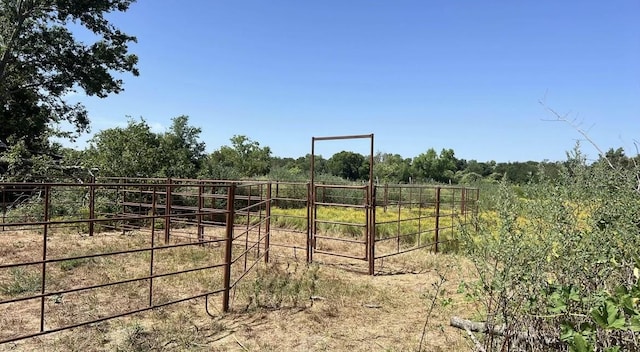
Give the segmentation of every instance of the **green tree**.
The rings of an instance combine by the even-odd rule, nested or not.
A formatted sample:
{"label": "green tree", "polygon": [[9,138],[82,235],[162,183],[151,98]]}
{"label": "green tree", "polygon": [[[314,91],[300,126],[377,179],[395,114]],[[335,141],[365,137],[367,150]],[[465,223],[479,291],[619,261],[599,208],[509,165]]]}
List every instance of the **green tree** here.
{"label": "green tree", "polygon": [[[105,18],[105,14],[116,11],[126,11],[134,0],[87,0],[81,1],[59,0],[0,0],[0,125],[0,141],[8,147],[0,153],[11,153],[12,148],[18,149],[11,155],[32,158],[50,151],[49,136],[73,138],[89,129],[89,117],[83,104],[71,104],[64,97],[77,89],[90,96],[104,97],[122,91],[123,81],[114,77],[114,73],[130,72],[138,76],[136,56],[128,53],[128,44],[137,39],[120,31]],[[96,42],[88,44],[77,40],[69,28],[70,24],[81,26],[95,35]],[[19,164],[30,168],[35,159],[25,163],[11,158],[3,158],[1,170],[16,169]],[[74,128],[70,131],[60,130],[58,124],[65,120]],[[10,159],[19,163],[12,166],[5,163]]]}
{"label": "green tree", "polygon": [[164,158],[162,154],[160,138],[156,133],[152,132],[150,127],[145,120],[141,119],[140,121],[130,120],[125,128],[118,127],[100,131],[90,140],[87,152],[87,166],[97,168],[100,176],[120,177],[150,177],[159,176]]}
{"label": "green tree", "polygon": [[466,173],[474,173],[482,176],[483,177],[489,176],[493,171],[491,166],[487,163],[483,162],[479,162],[476,160],[471,160],[467,161],[465,166],[463,170]]}
{"label": "green tree", "polygon": [[[362,154],[346,151],[342,151],[335,154],[330,158],[328,159],[327,164],[329,170],[333,175],[341,177],[348,180],[352,180],[368,179],[368,161]],[[363,167],[367,164],[367,168]]]}
{"label": "green tree", "polygon": [[378,182],[387,183],[405,183],[409,181],[411,165],[411,159],[403,159],[401,155],[397,154],[384,153],[378,152],[374,157],[374,177]]}
{"label": "green tree", "polygon": [[[301,170],[307,175],[311,174],[310,173],[311,167],[311,154],[307,154],[303,157],[296,158],[296,166]],[[330,172],[327,165],[327,159],[325,159],[320,155],[316,155],[314,162],[315,170],[316,174],[327,174]]]}
{"label": "green tree", "polygon": [[623,148],[618,148],[616,149],[610,148],[605,154],[604,156],[600,156],[598,162],[603,163],[607,163],[607,159],[609,164],[617,169],[633,169],[636,165],[638,161],[637,155],[635,158],[631,158],[625,155],[625,152]]}
{"label": "green tree", "polygon": [[230,140],[233,146],[223,146],[207,157],[205,169],[201,174],[201,177],[213,178],[217,175],[221,175],[220,172],[226,173],[231,169],[235,170],[234,176],[247,177],[263,176],[269,173],[271,165],[271,151],[269,147],[261,147],[257,141],[253,141],[244,135],[235,135]]}
{"label": "green tree", "polygon": [[525,162],[518,162],[500,163],[496,165],[495,172],[502,175],[508,181],[519,184],[523,184],[536,181],[537,180],[540,167],[538,162],[532,161]]}
{"label": "green tree", "polygon": [[439,182],[446,182],[455,181],[455,175],[457,160],[452,149],[442,149],[439,156],[433,148],[429,148],[426,152],[421,154],[414,158],[412,165],[413,173],[418,180],[433,180]]}
{"label": "green tree", "polygon": [[202,129],[188,125],[189,120],[188,116],[182,116],[172,118],[172,125],[169,130],[160,137],[160,148],[162,152],[163,162],[161,166],[160,176],[166,177],[185,178],[192,178],[196,177],[204,159],[205,143],[198,139]]}

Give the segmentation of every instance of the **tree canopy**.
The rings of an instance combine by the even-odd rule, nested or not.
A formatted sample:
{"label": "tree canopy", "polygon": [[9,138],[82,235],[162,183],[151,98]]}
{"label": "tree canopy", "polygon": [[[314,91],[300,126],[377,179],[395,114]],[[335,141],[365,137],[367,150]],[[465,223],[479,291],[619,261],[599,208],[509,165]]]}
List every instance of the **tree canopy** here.
{"label": "tree canopy", "polygon": [[201,168],[204,157],[205,143],[199,140],[201,129],[189,125],[189,117],[184,115],[172,118],[172,125],[167,131],[160,133],[153,132],[148,123],[143,118],[138,121],[130,119],[127,126],[108,129],[98,132],[91,140],[84,159],[84,163],[87,168],[96,168],[99,175],[114,177],[120,176],[135,177],[160,177],[191,178],[196,177]]}
{"label": "tree canopy", "polygon": [[260,147],[259,142],[254,141],[243,135],[235,135],[230,139],[232,146],[223,146],[209,155],[206,159],[203,172],[201,172],[201,176],[205,177],[226,178],[225,176],[248,177],[260,176],[268,174],[271,168],[272,159],[270,147]]}
{"label": "tree canopy", "polygon": [[[85,107],[79,103],[68,103],[67,94],[78,90],[89,96],[105,97],[112,93],[120,93],[123,89],[123,82],[114,74],[128,72],[138,76],[137,56],[129,53],[128,43],[137,41],[135,37],[123,33],[105,18],[106,14],[116,11],[125,12],[135,0],[0,0],[0,123],[3,127],[0,131],[0,140],[9,150],[15,147],[29,151],[19,157],[26,158],[47,151],[51,146],[49,137],[54,136],[72,139],[89,130],[89,118]],[[96,38],[95,42],[86,44],[76,38],[76,32],[87,29]],[[72,130],[61,130],[59,122],[67,121],[72,126]],[[10,167],[5,157],[2,161],[5,172]]]}
{"label": "tree canopy", "polygon": [[346,151],[342,151],[335,154],[327,160],[327,167],[332,174],[348,180],[353,180],[368,179],[369,168],[368,161],[362,154]]}

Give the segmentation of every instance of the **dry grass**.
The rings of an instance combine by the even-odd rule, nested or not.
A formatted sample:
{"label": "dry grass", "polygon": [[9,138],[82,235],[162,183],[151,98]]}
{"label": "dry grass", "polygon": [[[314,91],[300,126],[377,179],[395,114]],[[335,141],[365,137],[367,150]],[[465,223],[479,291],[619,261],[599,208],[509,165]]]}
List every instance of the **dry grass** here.
{"label": "dry grass", "polygon": [[[438,294],[426,331],[424,351],[471,350],[464,334],[448,325],[451,315],[473,317],[477,304],[469,301],[460,289],[460,283],[474,280],[470,264],[463,259],[452,255],[435,255],[422,250],[379,261],[376,269],[379,275],[372,277],[366,275],[366,262],[345,260],[317,254],[318,267],[304,265],[304,252],[297,251],[298,261],[292,261],[292,249],[274,248],[271,257],[276,264],[251,272],[232,293],[232,313],[221,314],[221,296],[213,296],[209,303],[210,316],[206,312],[204,299],[196,299],[138,314],[48,335],[0,345],[0,351],[339,351],[414,351],[418,348],[423,326],[435,292],[433,285],[443,274],[447,280]],[[148,282],[139,282],[46,299],[48,328],[99,317],[148,304]],[[48,264],[48,291],[148,275],[149,253],[138,253]],[[150,246],[149,233],[138,232],[128,235],[109,233],[93,236],[54,234],[48,242],[51,258]],[[221,270],[214,269],[154,281],[154,303],[166,302],[220,287]],[[178,247],[156,253],[156,272],[168,272],[210,264],[222,260],[222,246]],[[38,329],[40,299],[0,306],[0,338]],[[7,263],[41,258],[42,236],[37,234],[0,232],[0,262]],[[290,282],[277,292],[285,297],[277,307],[256,303],[255,295],[269,293],[255,283],[284,278]],[[277,234],[278,242],[288,242],[291,235],[300,241],[299,234],[282,232]],[[0,283],[9,282],[14,274],[5,269],[0,274]],[[0,300],[16,296],[12,293],[0,292]],[[350,248],[331,248],[351,252]]]}

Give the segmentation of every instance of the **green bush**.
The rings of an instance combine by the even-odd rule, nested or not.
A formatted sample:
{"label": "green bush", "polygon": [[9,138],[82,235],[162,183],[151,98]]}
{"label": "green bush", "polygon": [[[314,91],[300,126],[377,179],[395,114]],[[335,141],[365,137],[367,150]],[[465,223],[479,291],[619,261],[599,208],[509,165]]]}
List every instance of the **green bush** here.
{"label": "green bush", "polygon": [[557,178],[541,180],[539,184],[520,188],[516,193],[509,184],[502,183],[495,199],[495,212],[486,211],[483,215],[478,236],[469,232],[463,237],[463,247],[475,264],[479,275],[479,299],[483,302],[488,324],[505,324],[507,332],[512,332],[512,339],[488,334],[484,341],[486,350],[500,350],[511,345],[534,351],[562,350],[581,351],[595,351],[640,350],[640,342],[637,338],[639,323],[638,265],[635,258],[640,258],[640,196],[638,189],[639,169],[613,169],[603,161],[589,165],[577,148],[563,165]]}

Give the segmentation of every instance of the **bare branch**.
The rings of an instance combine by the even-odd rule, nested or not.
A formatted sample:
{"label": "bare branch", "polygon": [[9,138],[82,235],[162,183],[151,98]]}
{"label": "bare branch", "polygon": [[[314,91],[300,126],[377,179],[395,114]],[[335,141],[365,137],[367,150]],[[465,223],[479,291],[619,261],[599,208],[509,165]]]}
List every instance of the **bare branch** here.
{"label": "bare branch", "polygon": [[[621,177],[625,177],[619,169],[615,167],[611,161],[606,154],[598,145],[588,134],[588,132],[583,129],[577,124],[575,119],[569,121],[568,116],[570,114],[561,115],[556,111],[545,104],[544,100],[539,100],[539,104],[546,110],[553,115],[555,119],[549,121],[554,121],[566,123],[584,137],[584,139],[596,149],[600,157],[606,162],[609,167]],[[640,174],[635,175],[637,182],[635,190],[640,195]],[[636,152],[638,149],[638,145],[634,143],[636,147]]]}

